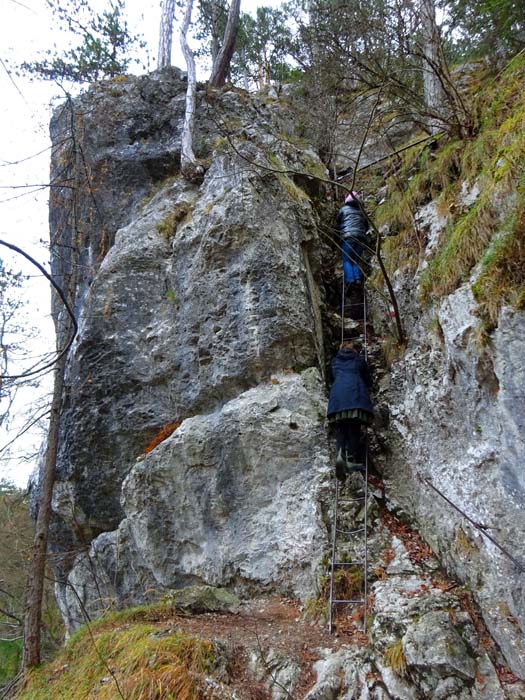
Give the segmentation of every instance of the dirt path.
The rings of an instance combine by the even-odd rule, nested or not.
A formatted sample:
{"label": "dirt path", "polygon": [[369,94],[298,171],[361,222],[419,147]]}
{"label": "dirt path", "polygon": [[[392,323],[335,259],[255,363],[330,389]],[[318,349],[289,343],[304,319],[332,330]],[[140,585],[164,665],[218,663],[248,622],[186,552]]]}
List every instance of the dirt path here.
{"label": "dirt path", "polygon": [[[265,700],[272,697],[264,683],[250,667],[250,659],[255,655],[263,667],[267,666],[266,680],[272,677],[272,663],[269,659],[268,654],[274,659],[276,655],[295,661],[301,667],[301,675],[293,693],[283,692],[289,700],[303,697],[316,681],[313,665],[320,657],[319,649],[336,649],[343,644],[364,640],[343,630],[330,635],[325,624],[305,619],[302,605],[298,601],[277,597],[259,599],[243,605],[238,613],[207,613],[186,615],[174,612],[173,617],[158,620],[166,630],[180,629],[189,634],[219,642],[226,651],[228,675],[227,685],[235,689],[242,700]],[[351,623],[344,626],[351,629]]]}

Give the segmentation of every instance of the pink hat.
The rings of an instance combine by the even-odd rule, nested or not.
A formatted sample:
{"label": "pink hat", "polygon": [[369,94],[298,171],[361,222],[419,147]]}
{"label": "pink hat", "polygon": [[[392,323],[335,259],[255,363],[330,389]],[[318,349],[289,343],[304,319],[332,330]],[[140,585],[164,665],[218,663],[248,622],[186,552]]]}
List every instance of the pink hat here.
{"label": "pink hat", "polygon": [[352,201],[360,199],[359,198],[358,193],[354,191],[347,195],[347,196],[345,199],[345,203],[348,203]]}

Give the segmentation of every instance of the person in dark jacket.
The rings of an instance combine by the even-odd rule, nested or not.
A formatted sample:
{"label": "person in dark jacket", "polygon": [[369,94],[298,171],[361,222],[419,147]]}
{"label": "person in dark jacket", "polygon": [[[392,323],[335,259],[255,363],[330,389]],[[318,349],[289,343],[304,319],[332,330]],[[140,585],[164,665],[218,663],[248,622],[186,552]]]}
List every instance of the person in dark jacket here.
{"label": "person in dark jacket", "polygon": [[355,350],[352,342],[345,342],[341,346],[337,354],[333,359],[331,364],[333,383],[330,393],[327,412],[329,422],[335,426],[337,456],[336,461],[336,474],[339,479],[344,479],[345,473],[363,470],[361,455],[361,424],[369,425],[372,421],[373,415],[373,408],[368,389],[371,385],[371,379],[366,361]]}
{"label": "person in dark jacket", "polygon": [[359,205],[357,192],[353,192],[347,196],[337,216],[336,223],[341,238],[344,278],[345,283],[361,285],[363,281],[362,265],[364,244],[366,243],[368,226],[366,218]]}

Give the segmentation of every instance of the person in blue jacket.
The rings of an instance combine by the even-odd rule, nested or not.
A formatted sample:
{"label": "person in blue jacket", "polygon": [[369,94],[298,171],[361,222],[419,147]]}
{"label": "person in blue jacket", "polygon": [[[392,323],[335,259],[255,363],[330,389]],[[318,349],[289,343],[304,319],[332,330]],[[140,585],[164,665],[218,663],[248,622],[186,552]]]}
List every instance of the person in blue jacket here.
{"label": "person in blue jacket", "polygon": [[367,241],[368,222],[358,202],[358,196],[356,192],[352,192],[347,196],[343,205],[338,212],[336,223],[341,239],[344,279],[346,284],[362,285],[363,280],[362,266],[364,245]]}
{"label": "person in blue jacket", "polygon": [[369,393],[369,389],[372,383],[367,363],[356,351],[352,342],[348,341],[342,344],[331,364],[333,383],[330,393],[327,412],[329,422],[335,427],[337,457],[336,458],[336,474],[339,479],[344,479],[345,475],[354,471],[363,471],[361,456],[361,424],[369,425],[373,418],[373,407]]}

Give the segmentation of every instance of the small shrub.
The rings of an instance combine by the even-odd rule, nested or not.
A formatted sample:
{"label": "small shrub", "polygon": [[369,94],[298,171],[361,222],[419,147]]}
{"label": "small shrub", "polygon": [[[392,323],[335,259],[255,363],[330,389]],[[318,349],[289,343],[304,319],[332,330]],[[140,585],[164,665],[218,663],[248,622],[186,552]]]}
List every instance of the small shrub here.
{"label": "small shrub", "polygon": [[174,210],[167,214],[162,221],[157,224],[157,230],[159,234],[168,240],[174,236],[179,226],[183,222],[185,223],[191,220],[191,207],[187,202],[182,202],[175,207]]}

